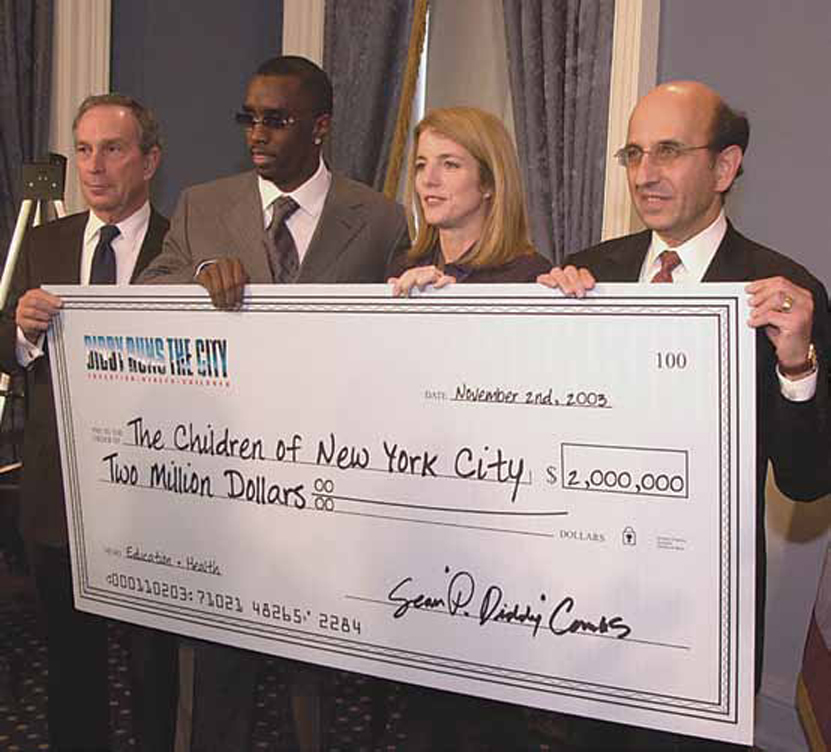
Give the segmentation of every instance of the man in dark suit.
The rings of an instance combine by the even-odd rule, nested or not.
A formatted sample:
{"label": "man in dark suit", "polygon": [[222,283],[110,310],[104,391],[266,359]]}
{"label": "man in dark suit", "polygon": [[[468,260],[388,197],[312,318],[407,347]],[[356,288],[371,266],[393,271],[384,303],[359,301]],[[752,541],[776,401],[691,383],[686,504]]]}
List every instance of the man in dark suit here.
{"label": "man in dark suit", "polygon": [[[332,88],[328,76],[315,64],[301,57],[286,56],[270,59],[260,66],[248,84],[244,104],[235,119],[243,128],[255,170],[190,188],[180,198],[162,253],[145,272],[142,283],[199,283],[208,290],[216,307],[231,309],[239,306],[246,283],[343,283],[384,282],[386,266],[393,255],[410,245],[403,208],[367,187],[330,171],[321,157],[321,147],[329,131],[332,109]],[[195,650],[192,752],[248,749],[251,745],[256,658],[239,650],[198,643]],[[319,671],[297,665],[293,671],[291,701],[299,747],[305,752],[322,749]]]}
{"label": "man in dark suit", "polygon": [[[48,716],[51,750],[109,750],[109,720],[107,630],[106,620],[74,609],[59,445],[45,335],[62,301],[40,288],[47,284],[132,283],[160,250],[169,223],[149,204],[149,187],[161,155],[158,125],[150,112],[133,99],[115,94],[89,97],[81,104],[73,125],[78,170],[82,192],[90,210],[32,229],[25,238],[10,297],[0,324],[0,366],[5,371],[26,369],[27,417],[23,457],[21,528],[31,554],[37,589],[46,614],[48,633]],[[140,750],[159,752],[173,749],[177,687],[177,645],[174,637],[165,633],[131,627],[134,729]]]}
{"label": "man in dark suit", "polygon": [[[563,265],[538,278],[541,283],[581,297],[598,282],[751,282],[746,286],[752,311],[748,324],[757,329],[757,614],[756,689],[760,684],[764,626],[765,580],[764,494],[768,460],[772,463],[780,489],[792,498],[811,501],[828,492],[827,368],[829,349],[826,290],[811,274],[791,259],[742,236],[724,216],[724,197],[740,172],[750,133],[747,118],[728,107],[715,91],[697,82],[670,82],[657,87],[639,102],[630,119],[627,144],[615,155],[627,171],[630,196],[647,231],[606,242],[568,257]],[[695,745],[695,741],[664,734],[630,731],[631,749],[675,749]],[[619,747],[624,743],[618,728],[603,729]],[[597,735],[586,734],[588,746],[597,745]]]}

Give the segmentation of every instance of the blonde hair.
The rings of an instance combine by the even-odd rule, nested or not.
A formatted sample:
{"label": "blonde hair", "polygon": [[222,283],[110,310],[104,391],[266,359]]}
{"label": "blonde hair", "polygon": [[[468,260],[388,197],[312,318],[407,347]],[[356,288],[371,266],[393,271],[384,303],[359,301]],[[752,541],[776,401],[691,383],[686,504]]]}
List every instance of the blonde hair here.
{"label": "blonde hair", "polygon": [[[426,223],[415,189],[415,165],[420,135],[429,129],[465,148],[477,160],[482,189],[491,194],[481,237],[465,264],[475,268],[495,267],[505,264],[520,256],[535,252],[529,239],[528,224],[521,178],[514,146],[508,133],[500,120],[491,114],[473,107],[454,107],[432,110],[415,127],[408,163],[408,174],[406,188],[406,204],[411,234],[415,239],[408,253],[408,261],[412,264],[430,254],[438,243],[438,229]],[[417,217],[413,217],[413,206]]]}

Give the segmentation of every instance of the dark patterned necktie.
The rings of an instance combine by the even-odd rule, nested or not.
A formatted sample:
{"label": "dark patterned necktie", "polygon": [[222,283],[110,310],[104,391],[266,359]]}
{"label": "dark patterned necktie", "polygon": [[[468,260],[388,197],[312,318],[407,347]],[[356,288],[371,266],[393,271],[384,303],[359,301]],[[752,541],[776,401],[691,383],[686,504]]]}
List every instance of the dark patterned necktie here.
{"label": "dark patterned necktie", "polygon": [[300,207],[296,201],[288,196],[280,196],[273,204],[273,215],[268,234],[269,261],[274,282],[279,284],[294,282],[299,269],[299,255],[293,238],[286,224],[287,219]]}
{"label": "dark patterned necktie", "polygon": [[681,263],[679,255],[674,250],[665,250],[659,255],[658,259],[661,264],[660,270],[655,274],[651,280],[652,283],[673,283],[672,271]]}
{"label": "dark patterned necktie", "polygon": [[90,284],[116,284],[116,262],[115,255],[111,242],[121,233],[116,225],[103,225],[99,233],[99,240],[94,252],[90,277]]}

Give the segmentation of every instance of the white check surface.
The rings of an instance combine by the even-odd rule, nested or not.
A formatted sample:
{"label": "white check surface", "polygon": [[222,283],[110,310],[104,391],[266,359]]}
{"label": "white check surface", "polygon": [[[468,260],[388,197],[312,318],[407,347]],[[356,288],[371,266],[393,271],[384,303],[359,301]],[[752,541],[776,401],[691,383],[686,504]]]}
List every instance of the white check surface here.
{"label": "white check surface", "polygon": [[391,299],[386,286],[252,287],[243,312],[217,313],[197,287],[54,288],[66,304],[49,338],[59,422],[77,603],[83,610],[260,651],[527,705],[745,743],[752,739],[754,642],[755,442],[754,345],[741,284],[686,287],[605,285],[584,302],[567,300],[534,285],[468,286],[407,300]]}

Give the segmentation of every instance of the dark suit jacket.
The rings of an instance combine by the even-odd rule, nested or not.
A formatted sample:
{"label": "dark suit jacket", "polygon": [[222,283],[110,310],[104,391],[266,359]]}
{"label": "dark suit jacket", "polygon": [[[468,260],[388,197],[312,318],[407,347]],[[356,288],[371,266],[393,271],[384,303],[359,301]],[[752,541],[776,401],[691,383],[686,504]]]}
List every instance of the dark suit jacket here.
{"label": "dark suit jacket", "polygon": [[[32,543],[54,546],[67,546],[67,529],[57,427],[53,399],[48,352],[45,357],[37,359],[26,372],[26,401],[27,405],[23,457],[24,462],[21,493],[21,530],[25,538]],[[32,229],[27,233],[15,273],[12,288],[0,324],[0,368],[8,373],[20,369],[15,352],[16,338],[15,311],[18,299],[27,290],[49,284],[79,284],[83,236],[89,213],[84,212]],[[153,210],[131,281],[135,281],[153,257],[159,253],[169,225],[167,219]]]}
{"label": "dark suit jacket", "polygon": [[[772,461],[778,485],[785,494],[797,500],[813,500],[829,491],[828,470],[829,435],[827,426],[829,333],[828,328],[828,299],[823,285],[801,266],[783,255],[747,239],[728,224],[728,230],[703,278],[702,282],[741,282],[781,275],[813,293],[815,307],[813,338],[820,368],[815,399],[802,403],[790,402],[782,396],[775,370],[776,360],[774,348],[763,331],[757,331],[756,379],[757,383],[757,636],[757,690],[761,675],[761,655],[764,627],[765,583],[765,479],[768,461]],[[564,264],[588,268],[599,282],[637,282],[650,243],[651,233],[647,231],[609,241],[566,257]]]}
{"label": "dark suit jacket", "polygon": [[[271,283],[272,279],[268,261],[264,220],[256,173],[251,171],[192,187],[182,192],[162,253],[142,275],[141,283],[181,284],[193,282],[195,271],[202,262],[225,256],[236,256],[241,259],[252,283]],[[359,183],[333,173],[332,181],[316,230],[301,264],[297,282],[337,283],[342,282],[383,282],[386,265],[394,253],[410,244],[403,207]]]}

